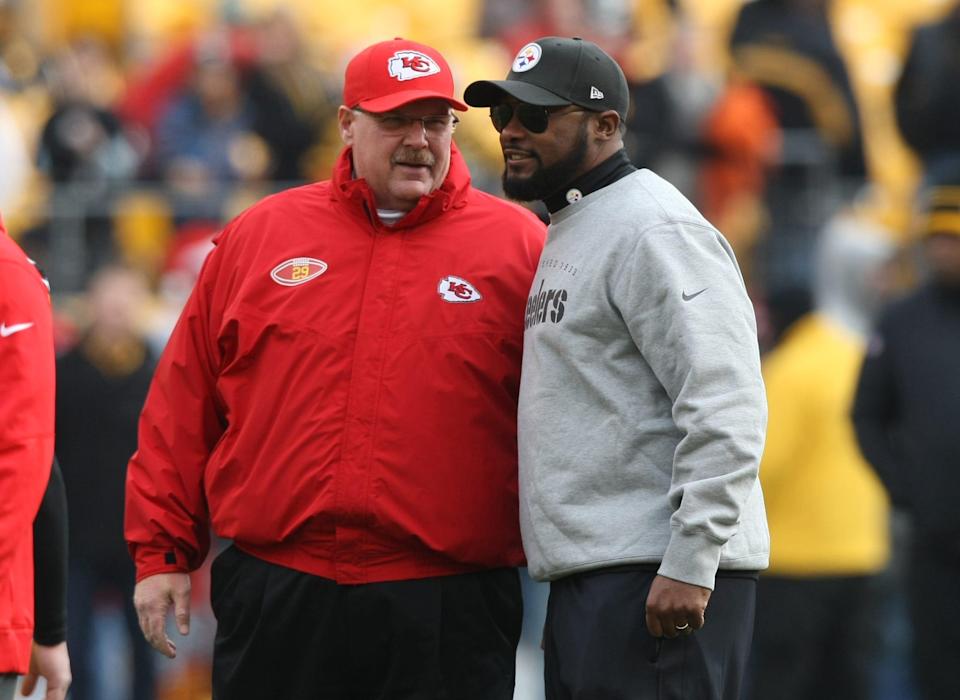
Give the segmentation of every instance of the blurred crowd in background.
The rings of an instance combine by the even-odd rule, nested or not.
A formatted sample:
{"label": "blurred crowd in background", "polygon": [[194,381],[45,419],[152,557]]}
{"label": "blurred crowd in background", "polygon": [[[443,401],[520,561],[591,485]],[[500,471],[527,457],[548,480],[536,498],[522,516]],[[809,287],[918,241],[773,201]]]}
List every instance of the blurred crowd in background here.
{"label": "blurred crowd in background", "polygon": [[[884,302],[911,288],[924,275],[917,253],[927,188],[960,183],[960,11],[952,0],[464,0],[318,2],[313,0],[0,0],[0,210],[10,232],[52,279],[59,357],[57,450],[67,484],[71,527],[69,624],[75,700],[209,698],[210,627],[202,576],[195,581],[195,624],[175,663],[154,657],[141,642],[131,605],[133,574],[122,540],[123,478],[152,369],[217,231],[242,209],[270,192],[327,177],[341,145],[335,121],[345,60],[369,43],[398,35],[431,44],[446,55],[461,85],[506,73],[516,49],[543,35],[583,36],[600,44],[620,61],[632,88],[626,147],[635,165],[651,168],[677,185],[732,242],[756,307],[764,353],[777,353],[767,367],[771,396],[772,447],[762,471],[774,537],[771,578],[863,577],[871,584],[857,595],[870,604],[845,648],[875,677],[874,699],[913,697],[897,541],[904,528],[875,476],[856,452],[847,410],[873,317]],[[792,412],[801,385],[841,386],[815,410],[830,424],[852,471],[842,499],[806,485],[789,445],[812,438]],[[502,163],[497,138],[483,110],[470,110],[455,135],[478,187],[499,194]],[[807,552],[796,534],[825,509],[838,545],[830,556]],[[780,347],[785,330],[814,311],[845,320],[842,336],[812,326],[792,348]],[[854,502],[858,525],[839,524],[831,509],[848,510]],[[518,698],[536,697],[536,681],[518,680]],[[532,626],[544,591],[531,587]],[[778,528],[791,547],[778,552]],[[520,654],[536,665],[533,645]],[[539,640],[539,630],[525,630],[525,639]]]}

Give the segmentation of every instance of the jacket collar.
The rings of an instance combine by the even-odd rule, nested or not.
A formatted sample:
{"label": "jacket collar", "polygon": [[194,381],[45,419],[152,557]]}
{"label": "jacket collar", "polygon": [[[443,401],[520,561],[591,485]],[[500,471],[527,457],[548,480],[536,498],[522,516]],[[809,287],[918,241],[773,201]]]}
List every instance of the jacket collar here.
{"label": "jacket collar", "polygon": [[[446,178],[439,188],[421,198],[415,207],[394,225],[389,230],[409,228],[432,220],[451,208],[460,208],[466,205],[466,196],[470,186],[470,175],[465,162],[455,143],[451,142],[450,167]],[[352,149],[348,147],[341,152],[334,168],[332,176],[332,197],[377,226],[382,226],[376,213],[376,205],[373,193],[364,178],[353,178]]]}

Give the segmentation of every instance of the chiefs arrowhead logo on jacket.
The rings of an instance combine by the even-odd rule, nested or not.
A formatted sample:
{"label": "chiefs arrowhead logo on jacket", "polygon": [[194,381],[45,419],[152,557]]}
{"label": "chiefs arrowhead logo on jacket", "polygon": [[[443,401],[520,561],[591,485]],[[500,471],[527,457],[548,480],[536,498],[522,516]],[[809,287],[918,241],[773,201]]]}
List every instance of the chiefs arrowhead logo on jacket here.
{"label": "chiefs arrowhead logo on jacket", "polygon": [[271,272],[272,279],[277,283],[284,286],[296,286],[307,282],[321,275],[326,271],[328,266],[324,261],[306,257],[301,257],[288,260],[277,265]]}
{"label": "chiefs arrowhead logo on jacket", "polygon": [[441,279],[437,292],[444,301],[454,303],[464,303],[480,301],[483,297],[476,288],[469,282],[461,278],[451,275],[449,275]]}

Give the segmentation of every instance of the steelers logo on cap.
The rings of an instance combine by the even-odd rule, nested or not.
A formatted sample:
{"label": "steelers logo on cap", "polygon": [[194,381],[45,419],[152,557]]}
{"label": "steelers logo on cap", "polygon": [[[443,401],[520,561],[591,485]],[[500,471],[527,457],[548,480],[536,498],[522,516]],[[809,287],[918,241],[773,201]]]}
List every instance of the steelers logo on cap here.
{"label": "steelers logo on cap", "polygon": [[579,189],[573,188],[568,190],[565,196],[566,200],[569,204],[573,204],[580,201],[583,196],[582,192]]}
{"label": "steelers logo on cap", "polygon": [[522,48],[518,53],[512,65],[513,72],[524,72],[529,70],[536,66],[542,55],[542,49],[537,43],[531,42]]}

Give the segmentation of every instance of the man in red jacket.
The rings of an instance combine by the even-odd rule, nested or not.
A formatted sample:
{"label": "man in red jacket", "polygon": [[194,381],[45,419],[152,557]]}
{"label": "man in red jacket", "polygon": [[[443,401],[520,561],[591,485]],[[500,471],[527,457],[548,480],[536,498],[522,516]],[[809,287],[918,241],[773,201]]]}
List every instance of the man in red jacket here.
{"label": "man in red jacket", "polygon": [[54,445],[54,345],[49,294],[43,278],[32,263],[8,236],[0,219],[0,499],[0,668],[0,700],[12,699],[18,674],[29,674],[23,689],[32,688],[39,674],[47,679],[47,700],[63,700],[70,681],[69,662],[63,638],[34,640],[34,523],[49,481]]}
{"label": "man in red jacket", "polygon": [[346,146],[330,180],[275,194],[243,213],[220,234],[159,364],[140,422],[139,446],[128,469],[126,536],[138,570],[135,602],[144,634],[154,647],[171,658],[176,650],[163,625],[171,607],[181,635],[189,632],[189,572],[200,566],[209,548],[209,529],[233,543],[212,564],[211,597],[218,624],[213,668],[214,698],[448,698],[511,699],[522,608],[516,567],[524,562],[518,530],[516,423],[524,305],[543,243],[544,227],[529,211],[473,189],[464,161],[452,140],[460,103],[447,62],[431,47],[397,38],[368,47],[347,65],[339,125]]}

